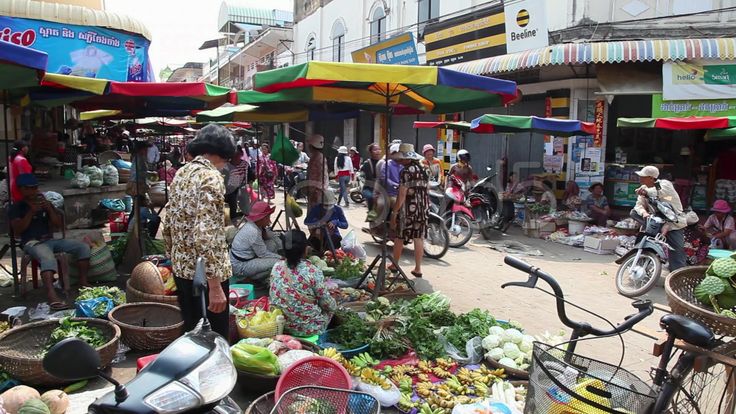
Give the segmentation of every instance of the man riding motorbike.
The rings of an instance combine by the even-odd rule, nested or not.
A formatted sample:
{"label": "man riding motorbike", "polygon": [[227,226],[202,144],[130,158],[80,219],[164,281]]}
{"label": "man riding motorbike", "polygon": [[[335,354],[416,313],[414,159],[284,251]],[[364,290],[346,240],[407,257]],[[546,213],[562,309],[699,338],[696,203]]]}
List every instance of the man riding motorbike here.
{"label": "man riding motorbike", "polygon": [[669,253],[669,268],[670,272],[686,266],[686,256],[684,248],[684,237],[683,230],[687,223],[680,198],[673,185],[670,181],[659,178],[659,168],[652,166],[647,166],[636,172],[642,185],[637,191],[638,197],[636,205],[631,211],[631,217],[641,223],[646,223],[646,219],[650,216],[647,197],[654,198],[670,203],[676,215],[676,221],[667,224],[662,231],[666,238],[669,245],[672,249]]}
{"label": "man riding motorbike", "polygon": [[458,162],[451,166],[449,173],[450,176],[455,175],[465,184],[465,188],[467,189],[471,188],[474,182],[478,180],[478,177],[470,164],[471,158],[470,153],[466,149],[462,149],[457,152],[457,158]]}

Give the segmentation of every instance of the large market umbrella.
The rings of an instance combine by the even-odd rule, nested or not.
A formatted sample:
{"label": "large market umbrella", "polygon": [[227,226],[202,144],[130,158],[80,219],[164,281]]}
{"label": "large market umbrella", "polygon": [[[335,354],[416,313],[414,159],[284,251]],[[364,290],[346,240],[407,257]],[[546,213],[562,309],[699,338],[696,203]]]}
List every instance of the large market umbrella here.
{"label": "large market umbrella", "polygon": [[414,128],[421,129],[429,128],[432,129],[449,129],[466,132],[470,132],[471,126],[469,122],[461,121],[415,121],[413,125]]}
{"label": "large market umbrella", "polygon": [[722,129],[736,126],[736,117],[707,117],[709,116],[698,117],[694,117],[673,118],[675,117],[665,118],[618,118],[617,123],[617,127],[632,128],[652,128],[672,130],[689,130],[712,129]]}
{"label": "large market umbrella", "polygon": [[264,110],[257,106],[245,104],[240,105],[224,106],[206,111],[198,112],[196,116],[197,122],[258,122],[269,123],[292,122],[303,122],[309,120],[309,111],[305,109],[297,110],[280,111],[276,110]]}
{"label": "large market umbrella", "polygon": [[711,129],[706,132],[704,140],[707,141],[718,141],[732,139],[736,138],[736,126],[731,128],[721,129]]}
{"label": "large market umbrella", "polygon": [[454,129],[458,131],[478,133],[503,133],[534,132],[563,137],[564,136],[591,135],[595,133],[595,124],[576,120],[568,120],[553,118],[545,118],[533,116],[518,116],[508,115],[486,114],[469,122],[461,121],[414,121],[414,128]]}

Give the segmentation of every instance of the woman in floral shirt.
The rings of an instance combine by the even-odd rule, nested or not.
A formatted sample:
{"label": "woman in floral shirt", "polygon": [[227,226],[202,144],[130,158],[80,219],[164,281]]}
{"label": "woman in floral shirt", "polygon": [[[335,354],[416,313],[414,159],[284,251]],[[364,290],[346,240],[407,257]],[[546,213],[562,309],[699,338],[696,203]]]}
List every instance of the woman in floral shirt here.
{"label": "woman in floral shirt", "polygon": [[194,158],[177,172],[171,185],[166,214],[163,221],[163,235],[167,252],[171,259],[185,331],[191,330],[202,316],[199,300],[193,296],[193,280],[198,257],[205,258],[206,274],[208,281],[207,316],[214,331],[228,339],[229,317],[227,295],[232,270],[228,255],[228,246],[225,238],[224,201],[225,185],[220,171],[236,150],[231,133],[223,126],[212,124],[200,129],[194,140],[188,144],[187,150]]}
{"label": "woman in floral shirt", "polygon": [[270,283],[270,305],[281,309],[285,316],[286,322],[285,331],[291,334],[299,336],[309,336],[321,333],[325,330],[337,306],[335,301],[330,295],[325,285],[322,271],[310,262],[305,259],[308,241],[304,232],[297,230],[292,230],[284,236],[285,255],[286,259],[276,263],[272,269]]}
{"label": "woman in floral shirt", "polygon": [[272,200],[275,196],[275,184],[278,173],[278,164],[270,158],[270,145],[264,142],[261,146],[261,153],[259,156],[258,175],[260,192],[263,197],[267,199],[268,203],[271,204]]}

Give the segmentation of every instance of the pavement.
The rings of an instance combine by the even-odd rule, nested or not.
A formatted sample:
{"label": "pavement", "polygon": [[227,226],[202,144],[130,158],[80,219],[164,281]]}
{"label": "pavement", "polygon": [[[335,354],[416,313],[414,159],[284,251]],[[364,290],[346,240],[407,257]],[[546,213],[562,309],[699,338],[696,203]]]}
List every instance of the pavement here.
{"label": "pavement", "polygon": [[[415,280],[419,292],[439,291],[450,297],[454,312],[465,312],[475,308],[487,309],[499,319],[519,321],[528,333],[535,335],[564,328],[557,316],[554,298],[540,290],[515,287],[501,289],[501,284],[512,281],[526,281],[526,275],[504,264],[504,253],[491,249],[491,243],[515,241],[541,252],[542,256],[528,256],[523,259],[553,275],[562,287],[567,301],[578,306],[582,309],[566,308],[572,320],[585,321],[604,329],[611,326],[604,318],[614,324],[624,321],[624,317],[636,311],[630,304],[632,300],[617,293],[613,280],[618,266],[613,263],[615,256],[586,253],[582,249],[524,236],[519,227],[512,227],[507,234],[495,233],[493,240],[487,241],[477,234],[463,248],[451,248],[441,260],[425,259],[422,267],[424,278]],[[630,332],[618,337],[583,341],[579,343],[577,353],[614,364],[622,362],[622,366],[642,378],[648,378],[648,370],[657,363],[651,352],[655,340],[637,333]],[[365,205],[352,205],[345,210],[351,228],[365,247],[370,259],[381,251],[368,235],[362,232],[366,210]],[[44,299],[40,289],[31,291],[25,300],[12,298],[12,288],[0,288],[0,309],[20,305],[33,306]],[[108,386],[101,380],[95,380],[87,387],[86,391],[73,397],[74,410],[69,413],[85,412],[84,407]],[[112,376],[123,383],[135,376],[135,360],[142,354],[130,353],[126,354],[126,359],[112,366]],[[238,384],[231,395],[245,410],[254,397],[248,390],[248,384]],[[657,311],[638,325],[649,331],[658,331],[658,319],[664,314]],[[644,297],[658,304],[668,304],[661,284]],[[411,245],[405,249],[400,265],[408,272],[413,267],[413,254]],[[539,288],[551,290],[540,281]],[[2,263],[9,263],[8,258],[3,258]]]}

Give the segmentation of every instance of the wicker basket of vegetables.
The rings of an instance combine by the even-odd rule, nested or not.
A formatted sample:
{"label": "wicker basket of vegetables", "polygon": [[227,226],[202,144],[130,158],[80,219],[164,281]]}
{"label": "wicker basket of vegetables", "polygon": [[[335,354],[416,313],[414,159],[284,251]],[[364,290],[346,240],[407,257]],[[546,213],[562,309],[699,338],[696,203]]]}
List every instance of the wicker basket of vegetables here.
{"label": "wicker basket of vegetables", "polygon": [[47,350],[57,342],[70,337],[76,337],[85,341],[94,347],[100,355],[101,367],[105,367],[109,365],[117,352],[120,335],[120,330],[117,326],[106,320],[89,318],[63,318],[31,323],[7,331],[0,335],[0,366],[13,377],[25,384],[49,386],[55,386],[66,382],[49,374],[43,369],[42,360]]}

